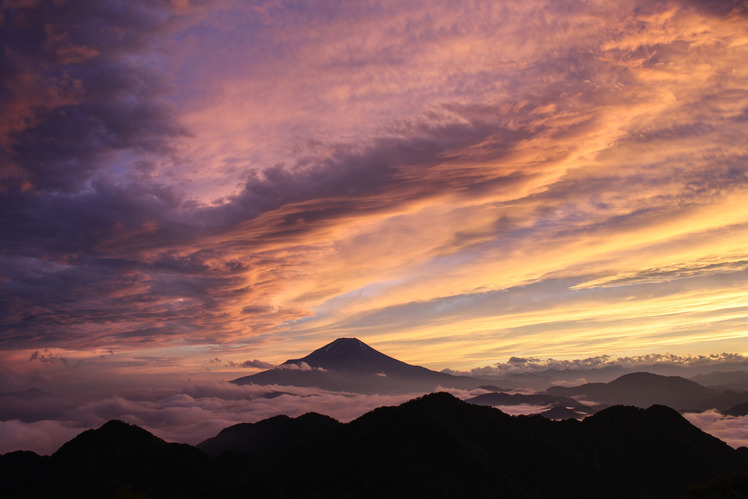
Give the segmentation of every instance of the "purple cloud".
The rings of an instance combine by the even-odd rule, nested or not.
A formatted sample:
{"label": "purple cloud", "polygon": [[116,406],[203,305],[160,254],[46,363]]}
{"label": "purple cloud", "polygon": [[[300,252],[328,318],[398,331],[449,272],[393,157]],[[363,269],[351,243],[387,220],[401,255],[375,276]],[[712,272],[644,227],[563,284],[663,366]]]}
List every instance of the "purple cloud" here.
{"label": "purple cloud", "polygon": [[253,360],[247,360],[239,363],[231,361],[229,361],[227,365],[234,367],[246,368],[263,369],[272,369],[278,366],[274,365],[274,364],[255,359]]}

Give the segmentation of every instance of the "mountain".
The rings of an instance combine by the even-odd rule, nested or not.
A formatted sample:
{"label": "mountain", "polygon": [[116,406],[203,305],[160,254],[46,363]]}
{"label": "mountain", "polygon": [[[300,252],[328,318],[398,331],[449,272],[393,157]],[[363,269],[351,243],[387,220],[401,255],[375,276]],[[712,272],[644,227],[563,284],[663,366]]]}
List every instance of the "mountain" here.
{"label": "mountain", "polygon": [[[428,497],[679,497],[694,483],[707,482],[718,474],[748,470],[748,464],[739,453],[717,439],[694,427],[674,410],[661,406],[654,406],[646,410],[630,407],[612,407],[582,421],[551,421],[541,417],[509,416],[493,408],[468,404],[445,393],[427,395],[396,407],[382,407],[338,428],[322,440],[282,450],[283,462],[295,470],[297,480],[284,482],[282,492],[293,497],[306,496],[311,490],[329,497]],[[275,483],[283,480],[273,465],[256,471]],[[276,462],[280,459],[261,451],[253,455],[253,463]],[[305,462],[302,468],[292,467],[293,462]]]}
{"label": "mountain", "polygon": [[494,408],[469,404],[443,392],[417,398],[396,407],[380,407],[345,425],[315,413],[297,418],[275,418],[251,425],[237,425],[222,431],[211,441],[224,445],[219,457],[213,459],[193,446],[167,443],[144,430],[116,421],[77,436],[49,458],[26,452],[16,452],[0,456],[0,480],[8,497],[483,497],[583,498],[604,497],[673,498],[685,495],[691,485],[708,483],[718,475],[748,471],[748,460],[743,453],[700,431],[672,409],[660,405],[645,409],[615,406],[582,420],[553,421],[537,416],[509,416]]}
{"label": "mountain", "polygon": [[278,451],[283,447],[320,439],[335,430],[341,423],[330,417],[314,413],[308,413],[293,419],[282,414],[256,423],[241,423],[224,429],[219,434],[200,443],[197,447],[211,456],[216,457],[229,451],[248,452],[258,452],[273,448]]}
{"label": "mountain", "polygon": [[486,381],[432,371],[423,367],[411,365],[392,358],[372,348],[356,338],[340,338],[301,358],[288,360],[276,368],[236,379],[230,382],[241,385],[247,384],[316,387],[334,391],[345,391],[357,393],[377,393],[381,394],[427,392],[435,391],[438,387],[468,389],[477,387]]}
{"label": "mountain", "polygon": [[725,415],[728,416],[740,417],[748,415],[748,403],[741,403],[721,412]]}
{"label": "mountain", "polygon": [[539,414],[550,419],[566,419],[570,418],[579,419],[595,412],[594,408],[585,405],[572,398],[547,394],[512,394],[501,392],[496,392],[479,395],[465,400],[468,403],[496,407],[522,405],[545,406],[551,407]]}
{"label": "mountain", "polygon": [[575,387],[552,386],[547,390],[548,394],[571,397],[598,404],[611,405],[620,404],[647,407],[654,404],[666,405],[680,411],[688,410],[702,411],[714,408],[723,410],[748,400],[748,394],[740,392],[716,390],[679,376],[664,376],[641,372],[624,375],[608,383],[590,383]]}
{"label": "mountain", "polygon": [[717,389],[727,390],[728,389],[742,391],[748,391],[748,371],[714,371],[707,374],[700,374],[692,377],[691,379],[703,385]]}
{"label": "mountain", "polygon": [[113,420],[94,430],[87,430],[65,444],[50,457],[39,457],[32,453],[13,453],[4,455],[0,461],[0,479],[3,484],[16,492],[7,497],[140,497],[137,493],[155,497],[182,497],[186,490],[192,496],[207,493],[218,485],[215,465],[205,453],[189,445],[165,442],[142,428],[119,421]]}

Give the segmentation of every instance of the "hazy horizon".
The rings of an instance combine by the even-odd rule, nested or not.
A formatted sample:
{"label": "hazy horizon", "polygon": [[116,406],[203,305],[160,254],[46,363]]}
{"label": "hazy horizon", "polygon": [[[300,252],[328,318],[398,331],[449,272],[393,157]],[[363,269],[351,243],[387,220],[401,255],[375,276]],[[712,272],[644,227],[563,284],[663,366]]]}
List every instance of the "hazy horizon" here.
{"label": "hazy horizon", "polygon": [[[131,374],[123,379],[103,379],[98,384],[78,379],[77,384],[67,385],[58,382],[59,392],[34,393],[31,398],[17,397],[13,391],[0,392],[0,454],[17,450],[28,450],[47,455],[84,430],[97,427],[114,418],[140,426],[168,441],[197,444],[233,424],[258,421],[280,414],[296,417],[309,412],[319,412],[346,423],[382,405],[397,405],[429,392],[421,390],[394,394],[372,394],[338,391],[316,387],[250,384],[240,386],[199,372],[178,377],[149,379],[148,375]],[[550,386],[575,386],[590,382],[608,382],[625,374],[646,371],[668,376],[694,376],[717,372],[739,372],[748,380],[748,358],[732,355],[712,358],[685,358],[673,356],[649,356],[625,359],[600,357],[568,361],[549,359],[515,358],[508,362],[470,372],[444,371],[457,375],[486,377],[485,385],[501,381],[501,388],[512,393],[536,393]],[[748,446],[748,416],[732,417],[712,411],[684,414],[689,421],[733,446]],[[514,404],[497,407],[508,414],[536,414],[548,409],[548,405]],[[464,400],[486,392],[482,389],[459,389],[434,386],[435,391],[446,391]],[[37,380],[37,387],[53,383]],[[268,370],[281,366],[264,365]],[[251,370],[260,368],[253,363]]]}

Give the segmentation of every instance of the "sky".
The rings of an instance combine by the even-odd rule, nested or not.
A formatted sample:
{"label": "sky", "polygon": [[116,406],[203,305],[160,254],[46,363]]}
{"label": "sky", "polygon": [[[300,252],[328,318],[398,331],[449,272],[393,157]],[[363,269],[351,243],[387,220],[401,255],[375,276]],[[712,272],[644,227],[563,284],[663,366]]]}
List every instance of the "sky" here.
{"label": "sky", "polygon": [[655,355],[689,359],[748,354],[748,4],[739,0],[462,1],[2,0],[0,12],[0,392],[37,387],[53,393],[117,395],[126,389],[230,380],[303,355],[339,337],[355,337],[399,360],[436,369],[471,370],[500,365],[512,358],[577,360]]}

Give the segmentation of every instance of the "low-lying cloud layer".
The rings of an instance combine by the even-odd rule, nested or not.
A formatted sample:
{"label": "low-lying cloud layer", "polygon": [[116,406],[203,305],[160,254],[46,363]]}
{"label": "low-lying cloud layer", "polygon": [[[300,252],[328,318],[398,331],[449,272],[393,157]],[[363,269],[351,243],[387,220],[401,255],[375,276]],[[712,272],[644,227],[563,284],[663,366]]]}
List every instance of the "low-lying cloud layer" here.
{"label": "low-lying cloud layer", "polygon": [[[128,394],[92,399],[72,399],[41,394],[29,401],[3,395],[0,411],[0,454],[17,450],[31,450],[41,454],[51,454],[67,441],[86,429],[98,427],[110,419],[118,419],[144,427],[156,435],[169,441],[196,444],[216,434],[225,427],[242,422],[254,422],[280,414],[285,414],[294,417],[310,412],[326,414],[342,422],[348,422],[375,408],[385,405],[397,405],[420,395],[421,393],[394,395],[366,395],[328,392],[313,388],[245,385],[239,386],[224,382],[202,382],[173,388],[162,387],[132,391]],[[702,413],[686,413],[685,417],[694,425],[735,447],[748,446],[748,417],[724,416],[715,410]],[[511,415],[536,414],[549,407],[523,404],[515,406],[505,406],[498,408]],[[446,390],[463,399],[487,392],[483,391]]]}
{"label": "low-lying cloud layer", "polygon": [[[44,397],[30,401],[4,397],[0,415],[0,453],[23,449],[45,454],[52,454],[60,445],[85,429],[99,426],[111,419],[119,419],[143,427],[165,440],[195,444],[216,434],[225,427],[242,422],[254,422],[280,414],[296,417],[308,412],[317,412],[347,422],[383,405],[397,405],[422,394],[389,395],[385,396],[327,392],[312,388],[244,385],[239,386],[224,382],[190,384],[179,388],[160,388],[96,399],[65,399],[58,397]],[[468,398],[470,392],[450,390],[454,395]]]}
{"label": "low-lying cloud layer", "polygon": [[735,417],[733,416],[725,416],[715,410],[699,413],[687,413],[683,415],[690,422],[705,432],[710,434],[722,440],[734,448],[743,447],[748,447],[748,416]]}

